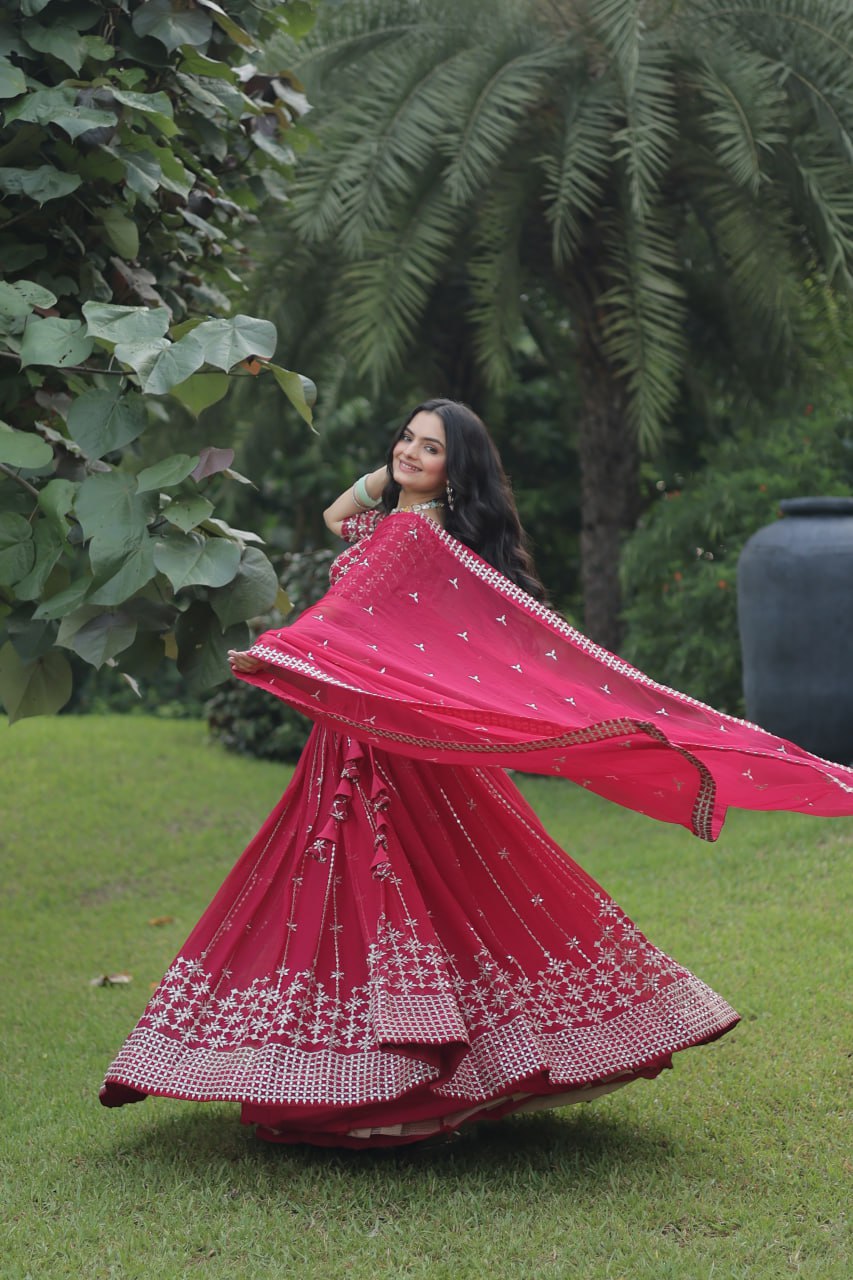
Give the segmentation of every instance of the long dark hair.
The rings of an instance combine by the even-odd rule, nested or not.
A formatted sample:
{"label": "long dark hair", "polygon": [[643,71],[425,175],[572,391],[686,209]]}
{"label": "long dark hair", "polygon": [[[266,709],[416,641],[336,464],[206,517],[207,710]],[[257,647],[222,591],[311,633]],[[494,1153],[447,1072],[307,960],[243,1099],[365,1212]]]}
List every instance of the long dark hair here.
{"label": "long dark hair", "polygon": [[420,412],[436,413],[445,427],[447,478],[453,492],[453,506],[446,507],[444,525],[446,531],[469,547],[505,576],[538,599],[544,599],[544,589],[537,577],[509,484],[496,447],[481,419],[466,404],[446,399],[431,399],[415,407],[394,436],[386,456],[390,477],[382,493],[382,506],[387,513],[397,506],[400,489],[392,474],[394,448],[411,421]]}

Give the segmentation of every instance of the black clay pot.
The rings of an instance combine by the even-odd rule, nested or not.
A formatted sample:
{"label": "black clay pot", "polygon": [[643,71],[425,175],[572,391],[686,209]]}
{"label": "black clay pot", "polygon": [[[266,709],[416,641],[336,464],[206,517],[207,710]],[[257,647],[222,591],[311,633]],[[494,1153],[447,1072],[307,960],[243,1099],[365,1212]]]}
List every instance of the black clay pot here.
{"label": "black clay pot", "polygon": [[846,763],[853,761],[853,498],[797,498],[780,502],[784,518],[758,531],[745,544],[738,564],[738,609],[747,718],[764,728],[786,738],[828,760]]}

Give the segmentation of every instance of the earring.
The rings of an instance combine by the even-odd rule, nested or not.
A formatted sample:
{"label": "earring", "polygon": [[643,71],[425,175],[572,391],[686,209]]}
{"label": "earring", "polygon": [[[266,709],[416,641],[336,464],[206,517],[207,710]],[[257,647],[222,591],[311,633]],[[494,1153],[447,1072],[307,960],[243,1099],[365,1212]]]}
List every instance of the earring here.
{"label": "earring", "polygon": [[448,479],[446,485],[446,498],[448,507],[453,511],[455,504],[455,493]]}

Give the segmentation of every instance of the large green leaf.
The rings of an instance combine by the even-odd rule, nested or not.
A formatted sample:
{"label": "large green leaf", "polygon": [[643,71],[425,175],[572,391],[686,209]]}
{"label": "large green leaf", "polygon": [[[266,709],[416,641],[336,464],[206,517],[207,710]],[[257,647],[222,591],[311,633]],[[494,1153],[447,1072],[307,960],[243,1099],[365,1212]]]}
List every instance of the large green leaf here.
{"label": "large green leaf", "polygon": [[0,317],[5,321],[21,321],[30,315],[32,308],[20,293],[11,285],[0,281]]}
{"label": "large green leaf", "polygon": [[219,538],[207,538],[196,533],[183,534],[169,532],[158,540],[155,547],[154,558],[157,569],[167,577],[175,591],[194,585],[214,587],[223,587],[234,579],[240,564],[240,549],[235,543]]}
{"label": "large green leaf", "polygon": [[254,356],[269,360],[274,353],[277,340],[276,328],[271,322],[243,315],[238,315],[232,318],[204,322],[193,330],[193,336],[201,346],[204,361],[227,372],[240,362]]}
{"label": "large green leaf", "polygon": [[201,495],[193,495],[172,502],[165,508],[164,515],[167,520],[186,533],[193,529],[209,516],[213,510],[213,504],[207,499]]}
{"label": "large green leaf", "polygon": [[220,401],[228,392],[230,382],[227,373],[208,371],[202,371],[194,374],[185,381],[170,389],[170,394],[177,399],[196,417],[206,408]]}
{"label": "large green leaf", "polygon": [[96,553],[103,539],[94,540],[89,552],[99,580],[98,588],[88,594],[87,601],[95,604],[110,605],[121,605],[149,582],[155,576],[154,545],[152,539],[145,533],[132,549],[119,560],[112,563],[110,572],[105,576],[103,565],[97,561]]}
{"label": "large green leaf", "polygon": [[0,190],[10,195],[25,195],[40,205],[58,198],[66,197],[81,185],[82,179],[79,174],[62,172],[51,165],[43,165],[33,168],[8,167],[0,168]]}
{"label": "large green leaf", "polygon": [[63,129],[73,141],[80,135],[92,129],[110,127],[116,124],[116,113],[88,105],[76,105],[76,91],[65,87],[55,87],[35,90],[6,110],[6,124],[14,120],[32,122],[45,127],[53,124]]}
{"label": "large green leaf", "polygon": [[87,336],[85,325],[79,321],[52,317],[42,318],[32,317],[25,328],[20,354],[22,367],[29,365],[44,365],[60,368],[83,363],[92,352],[94,344],[92,339]]}
{"label": "large green leaf", "polygon": [[237,44],[249,50],[256,50],[258,46],[254,39],[244,28],[240,27],[228,13],[218,4],[211,0],[197,0],[200,5],[211,12],[218,26]]}
{"label": "large green leaf", "polygon": [[317,389],[313,381],[303,375],[271,363],[265,366],[274,376],[278,384],[302,418],[311,426],[313,422],[312,407],[316,401]]}
{"label": "large green leaf", "polygon": [[189,475],[198,462],[198,456],[190,456],[183,453],[169,457],[141,471],[137,476],[137,493],[157,491],[179,483]]}
{"label": "large green leaf", "polygon": [[83,304],[82,311],[86,321],[89,336],[114,343],[145,344],[163,337],[169,328],[170,318],[169,312],[163,307],[124,306],[111,303],[88,301]]}
{"label": "large green leaf", "polygon": [[26,81],[22,70],[10,63],[6,58],[1,58],[0,63],[0,99],[10,99],[24,93],[26,89]]}
{"label": "large green leaf", "polygon": [[122,392],[121,385],[104,390],[98,389],[88,391],[73,401],[68,412],[67,423],[69,433],[88,458],[99,458],[130,443],[141,435],[148,423],[144,400],[138,393],[131,391]]}
{"label": "large green leaf", "polygon": [[239,82],[234,71],[228,64],[211,58],[190,46],[181,50],[181,58],[180,69],[183,73],[214,78],[222,78],[235,85]]}
{"label": "large green leaf", "polygon": [[46,620],[61,618],[82,603],[92,584],[92,579],[88,575],[74,580],[70,585],[52,595],[35,609],[32,617],[37,620]]}
{"label": "large green leaf", "polygon": [[34,433],[15,430],[6,423],[0,422],[0,462],[16,468],[37,469],[46,466],[53,461],[53,451],[47,443]]}
{"label": "large green leaf", "polygon": [[72,509],[79,485],[69,480],[58,478],[50,481],[39,493],[38,502],[40,507],[58,532],[65,536],[68,529],[67,515]]}
{"label": "large green leaf", "polygon": [[119,147],[114,152],[124,165],[125,171],[125,181],[128,188],[134,192],[146,203],[152,206],[155,204],[155,195],[161,185],[163,176],[161,166],[155,157],[142,151],[135,152]]}
{"label": "large green leaf", "polygon": [[75,501],[75,511],[85,537],[91,539],[90,553],[95,564],[104,564],[134,550],[145,534],[149,510],[148,502],[136,493],[136,482],[134,477],[113,471],[90,476],[81,485]]}
{"label": "large green leaf", "polygon": [[84,605],[65,617],[60,625],[56,643],[75,652],[94,667],[99,668],[109,659],[128,648],[134,641],[137,630],[137,621],[121,610],[103,611],[91,605]]}
{"label": "large green leaf", "polygon": [[139,230],[135,222],[117,206],[111,206],[97,214],[103,225],[108,242],[120,257],[127,260],[137,258],[140,247]]}
{"label": "large green leaf", "polygon": [[56,713],[67,702],[72,690],[72,673],[66,658],[54,650],[30,663],[23,663],[10,642],[0,648],[0,698],[11,722],[35,715]]}
{"label": "large green leaf", "polygon": [[230,648],[245,649],[249,639],[248,627],[238,623],[223,635],[218,620],[206,602],[195,601],[176,623],[175,633],[178,646],[178,668],[193,691],[201,691],[227,679],[230,674],[226,653]]}
{"label": "large green leaf", "polygon": [[61,18],[53,18],[47,26],[34,22],[25,22],[23,26],[23,37],[32,48],[56,58],[70,68],[75,75],[79,74],[85,60],[90,57],[100,61],[109,60],[114,48],[101,38],[82,35],[71,23],[64,23]]}
{"label": "large green leaf", "polygon": [[170,52],[183,45],[206,46],[212,32],[212,19],[200,9],[174,9],[171,0],[147,0],[133,11],[132,26],[139,36],[150,36],[158,40]]}
{"label": "large green leaf", "polygon": [[272,607],[278,594],[279,584],[275,570],[265,555],[255,547],[247,547],[242,554],[237,574],[229,585],[211,593],[210,603],[219,620],[223,630],[237,622],[245,621],[263,613]]}
{"label": "large green leaf", "polygon": [[146,114],[165,116],[171,119],[173,115],[173,107],[169,95],[163,91],[148,93],[141,93],[113,87],[111,91],[114,98],[122,104]]}
{"label": "large green leaf", "polygon": [[176,193],[185,199],[195,184],[195,176],[190,169],[186,168],[172,151],[164,147],[155,148],[154,153],[161,168],[161,184],[164,189]]}
{"label": "large green leaf", "polygon": [[47,519],[41,519],[34,525],[33,542],[35,550],[35,559],[30,571],[15,584],[15,595],[20,600],[36,601],[41,598],[48,578],[68,545],[66,537]]}
{"label": "large green leaf", "polygon": [[35,621],[26,606],[16,608],[3,619],[8,638],[12,643],[19,657],[26,663],[30,662],[47,654],[54,646],[56,630],[49,622]]}
{"label": "large green leaf", "polygon": [[48,308],[53,306],[57,300],[56,294],[36,283],[28,280],[20,280],[10,283],[0,283],[0,315],[16,318],[28,316],[34,307]]}
{"label": "large green leaf", "polygon": [[[27,519],[17,514],[7,512],[0,515],[0,585],[13,585],[29,573],[34,563],[36,554],[32,527]],[[236,553],[239,562],[239,550],[234,546]]]}
{"label": "large green leaf", "polygon": [[204,351],[194,336],[198,331],[194,330],[174,344],[164,337],[142,344],[123,342],[116,346],[115,353],[117,359],[134,369],[139,376],[142,390],[149,394],[165,394],[192,375],[205,361]]}

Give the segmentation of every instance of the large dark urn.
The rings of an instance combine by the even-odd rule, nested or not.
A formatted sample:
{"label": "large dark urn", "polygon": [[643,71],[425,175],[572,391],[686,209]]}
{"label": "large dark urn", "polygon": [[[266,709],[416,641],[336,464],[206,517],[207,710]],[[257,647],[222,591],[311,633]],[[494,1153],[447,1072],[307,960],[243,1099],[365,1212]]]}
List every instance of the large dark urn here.
{"label": "large dark urn", "polygon": [[747,718],[831,761],[853,763],[853,498],[795,498],[780,503],[784,518],[758,531],[745,544],[738,564],[738,609]]}

